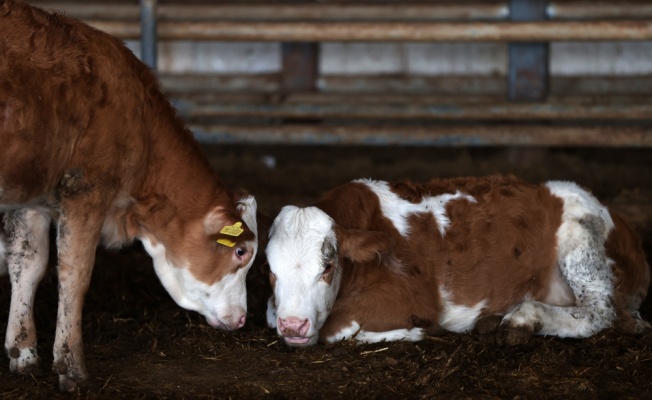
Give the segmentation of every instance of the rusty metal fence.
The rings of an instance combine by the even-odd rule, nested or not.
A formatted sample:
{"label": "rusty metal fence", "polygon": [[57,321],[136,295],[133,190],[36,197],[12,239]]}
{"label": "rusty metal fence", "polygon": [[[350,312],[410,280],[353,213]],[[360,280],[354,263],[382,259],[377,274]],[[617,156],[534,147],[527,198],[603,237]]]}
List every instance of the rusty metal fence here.
{"label": "rusty metal fence", "polygon": [[[270,41],[282,43],[282,70],[277,74],[236,76],[160,74],[160,80],[200,141],[211,143],[425,145],[437,146],[490,145],[594,146],[652,147],[652,77],[640,76],[551,78],[549,70],[549,43],[567,41],[652,41],[652,4],[648,1],[558,1],[535,0],[430,2],[305,2],[287,1],[173,3],[143,0],[104,2],[31,2],[44,7],[64,10],[68,14],[123,39],[142,39],[142,58],[155,68],[157,41],[187,40],[204,41]],[[318,70],[319,44],[325,42],[508,42],[507,76],[428,77],[410,76],[322,76]]]}

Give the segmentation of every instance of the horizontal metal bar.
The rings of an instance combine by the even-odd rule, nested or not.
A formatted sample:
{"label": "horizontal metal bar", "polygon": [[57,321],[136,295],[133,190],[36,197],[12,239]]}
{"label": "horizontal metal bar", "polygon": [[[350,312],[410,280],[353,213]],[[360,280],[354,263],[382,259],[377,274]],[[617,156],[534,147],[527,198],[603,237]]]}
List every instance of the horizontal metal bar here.
{"label": "horizontal metal bar", "polygon": [[[159,20],[181,21],[234,21],[361,21],[426,21],[449,20],[491,20],[506,19],[508,11],[504,0],[490,0],[463,3],[443,2],[429,4],[417,3],[385,4],[355,4],[347,3],[341,4],[300,3],[290,4],[275,3],[269,4],[237,4],[233,3],[213,4],[160,4],[158,11]],[[29,3],[48,9],[64,10],[70,16],[80,19],[135,20],[139,15],[138,6],[127,4],[99,4],[95,3],[85,4],[66,2],[53,2],[42,1]]]}
{"label": "horizontal metal bar", "polygon": [[[476,20],[508,20],[509,11],[505,0],[489,0],[472,2],[433,2],[429,4],[404,2],[400,4],[304,3],[290,5],[277,3],[265,4],[256,3],[188,4],[161,4],[158,11],[159,20],[214,21],[218,20],[263,21],[411,21]],[[652,18],[652,5],[649,0],[609,1],[593,1],[583,0],[577,1],[559,0],[550,2],[547,8],[548,19],[641,19]],[[139,13],[138,6],[134,4],[86,3],[63,1],[45,1],[41,0],[29,3],[43,8],[61,10],[72,17],[80,19],[115,20],[137,20]]]}
{"label": "horizontal metal bar", "polygon": [[166,91],[178,93],[209,92],[224,92],[228,93],[237,92],[273,93],[278,91],[280,87],[280,79],[279,74],[224,74],[206,73],[192,74],[170,73],[159,73],[159,79]]}
{"label": "horizontal metal bar", "polygon": [[[341,42],[398,42],[402,41],[421,42],[520,42],[543,41],[629,41],[652,40],[652,21],[603,21],[585,22],[563,21],[545,21],[541,22],[473,22],[455,23],[451,22],[375,23],[326,23],[272,22],[268,23],[248,22],[161,22],[158,27],[160,40],[187,40],[244,41],[279,41],[312,42],[332,41]],[[134,22],[106,21],[86,21],[91,25],[110,34],[125,39],[134,39],[140,37],[140,25]]]}
{"label": "horizontal metal bar", "polygon": [[429,126],[366,126],[358,125],[324,126],[305,125],[259,126],[190,125],[198,141],[208,144],[272,144],[331,145],[397,145],[420,146],[535,146],[622,147],[652,147],[652,126],[566,126],[518,125],[507,125]]}
{"label": "horizontal metal bar", "polygon": [[[504,98],[506,91],[506,77],[498,75],[442,75],[438,76],[414,75],[381,75],[358,74],[354,75],[321,75],[318,79],[318,88],[323,93],[349,95],[353,93],[360,95],[366,94],[395,96],[401,94],[417,96],[466,96],[499,96]],[[210,73],[196,74],[163,73],[158,76],[166,92],[175,96],[192,93],[251,93],[266,94],[270,97],[276,96],[280,88],[280,74],[216,74]],[[640,75],[616,76],[551,76],[550,91],[551,96],[615,95],[649,95],[652,91],[652,75]]]}
{"label": "horizontal metal bar", "polygon": [[[289,106],[304,105],[308,106],[353,104],[366,105],[387,105],[402,107],[413,105],[418,106],[441,106],[453,104],[458,104],[462,106],[473,106],[514,105],[504,100],[504,92],[501,96],[494,94],[452,94],[445,96],[430,93],[422,94],[400,93],[344,93],[330,92],[282,94],[246,93],[195,92],[197,93],[170,93],[170,97],[189,104],[200,106],[218,104],[277,106],[285,105]],[[568,94],[559,96],[552,96],[544,103],[532,103],[533,106],[544,104],[551,107],[573,107],[590,106],[627,107],[649,104],[649,95],[638,95],[616,94],[605,97],[598,97],[591,95]]]}
{"label": "horizontal metal bar", "polygon": [[399,102],[389,96],[385,97],[386,103],[379,103],[378,99],[370,103],[362,103],[363,99],[352,95],[347,98],[340,97],[338,101],[311,101],[304,95],[301,100],[296,98],[291,102],[272,103],[268,102],[263,103],[248,101],[237,104],[233,98],[221,104],[192,97],[173,99],[173,104],[178,108],[180,115],[187,119],[208,118],[255,118],[278,119],[358,119],[381,120],[503,120],[508,121],[531,120],[647,120],[652,119],[652,105],[647,98],[639,99],[637,103],[630,102],[588,103],[553,102],[537,103],[513,103],[497,102],[478,104],[461,104],[453,100],[428,104],[418,99]]}
{"label": "horizontal metal bar", "polygon": [[647,19],[652,18],[652,5],[649,0],[617,1],[601,1],[587,0],[577,1],[559,0],[550,2],[547,8],[547,14],[549,19],[570,20],[611,19]]}
{"label": "horizontal metal bar", "polygon": [[323,92],[338,93],[407,93],[430,94],[498,94],[504,97],[507,89],[507,81],[505,76],[455,75],[428,76],[410,75],[368,75],[358,74],[356,75],[321,75],[318,80],[318,86]]}

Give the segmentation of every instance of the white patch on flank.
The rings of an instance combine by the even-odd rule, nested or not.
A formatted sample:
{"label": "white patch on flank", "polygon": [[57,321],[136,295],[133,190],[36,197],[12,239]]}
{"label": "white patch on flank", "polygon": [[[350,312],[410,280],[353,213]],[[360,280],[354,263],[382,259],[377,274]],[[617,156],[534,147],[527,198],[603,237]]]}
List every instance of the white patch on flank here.
{"label": "white patch on flank", "polygon": [[362,330],[360,329],[360,325],[355,321],[353,321],[350,326],[344,328],[332,336],[326,338],[327,342],[332,343],[343,340],[355,339],[356,341],[366,343],[376,343],[386,341],[399,341],[403,340],[410,341],[418,341],[422,340],[424,336],[424,332],[422,328],[404,329],[399,329],[382,332],[373,332]]}
{"label": "white patch on flank", "polygon": [[613,306],[614,278],[611,266],[613,262],[606,255],[604,244],[614,225],[606,207],[599,203],[595,197],[574,183],[553,181],[546,184],[552,194],[560,198],[564,203],[562,222],[556,234],[559,271],[565,282],[572,291],[575,299],[572,306],[561,307],[529,300],[518,305],[504,317],[503,322],[513,327],[526,327],[532,330],[539,327],[538,334],[565,337],[588,337],[611,325],[617,316]]}
{"label": "white patch on flank", "polygon": [[560,257],[583,243],[583,235],[577,235],[574,230],[579,228],[574,224],[568,224],[568,222],[574,222],[583,218],[588,215],[593,215],[604,221],[604,227],[601,233],[603,240],[606,240],[610,231],[614,228],[614,224],[609,213],[607,208],[598,201],[593,195],[572,182],[554,181],[550,181],[545,184],[553,195],[563,200],[564,204],[562,218],[562,224],[557,233]]}
{"label": "white patch on flank", "polygon": [[[282,209],[272,225],[266,252],[271,272],[276,276],[273,300],[275,302],[277,318],[281,319],[292,318],[307,319],[310,327],[303,337],[310,337],[310,345],[317,341],[319,332],[330,312],[337,296],[341,279],[341,270],[337,254],[337,241],[333,228],[334,222],[326,213],[315,207],[300,208],[292,206],[287,206]],[[329,284],[322,279],[325,259],[324,248],[332,252],[331,256],[334,263],[332,282]],[[271,312],[268,306],[268,319]]]}
{"label": "white patch on flank", "polygon": [[245,281],[248,268],[239,268],[236,272],[227,275],[213,285],[208,285],[196,279],[186,268],[172,264],[167,256],[165,247],[161,243],[153,244],[147,237],[142,237],[141,240],[146,250],[152,258],[155,271],[164,287],[179,306],[189,310],[196,311],[204,315],[211,326],[228,329],[246,313],[247,306],[246,301],[246,290]]}
{"label": "white patch on flank", "polygon": [[475,324],[476,320],[487,303],[486,299],[471,307],[455,304],[450,299],[450,295],[445,289],[440,287],[439,289],[442,302],[442,308],[439,320],[439,325],[445,329],[454,332],[466,332],[471,330]]}
{"label": "white patch on flank", "polygon": [[378,197],[383,214],[386,217],[391,221],[399,233],[403,236],[408,236],[410,228],[407,219],[410,215],[420,213],[431,213],[434,217],[437,223],[440,234],[444,236],[447,228],[450,224],[450,220],[446,214],[446,206],[448,202],[457,199],[464,199],[475,204],[476,200],[471,196],[458,191],[455,193],[448,193],[436,196],[428,197],[424,197],[421,202],[416,204],[403,199],[391,190],[388,183],[384,181],[377,181],[366,179],[353,181],[361,183],[369,187]]}

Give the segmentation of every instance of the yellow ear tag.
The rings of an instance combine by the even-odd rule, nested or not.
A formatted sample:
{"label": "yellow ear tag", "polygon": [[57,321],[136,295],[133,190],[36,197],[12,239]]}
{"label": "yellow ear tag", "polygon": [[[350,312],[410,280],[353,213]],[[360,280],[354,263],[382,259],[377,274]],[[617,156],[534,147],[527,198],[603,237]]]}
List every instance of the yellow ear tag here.
{"label": "yellow ear tag", "polygon": [[[237,222],[230,226],[226,226],[218,233],[222,234],[236,237],[242,234],[245,231],[241,228],[242,224],[241,222]],[[223,238],[215,240],[221,244],[230,247],[234,247],[236,243],[228,239]]]}
{"label": "yellow ear tag", "polygon": [[223,245],[230,247],[234,247],[236,243],[236,242],[231,241],[227,239],[217,239],[216,242]]}
{"label": "yellow ear tag", "polygon": [[234,225],[230,226],[225,226],[219,233],[223,234],[236,237],[243,233],[244,231],[241,227],[242,223],[237,221]]}

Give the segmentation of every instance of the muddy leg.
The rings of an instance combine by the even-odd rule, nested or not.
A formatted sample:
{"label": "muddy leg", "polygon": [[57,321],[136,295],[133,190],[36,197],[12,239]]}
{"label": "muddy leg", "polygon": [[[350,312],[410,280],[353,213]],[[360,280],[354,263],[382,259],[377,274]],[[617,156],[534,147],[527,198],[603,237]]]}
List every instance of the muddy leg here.
{"label": "muddy leg", "polygon": [[59,375],[59,382],[60,390],[71,392],[76,390],[79,384],[87,380],[87,375],[83,351],[82,330],[82,310],[84,298],[89,285],[101,226],[101,218],[97,215],[92,215],[88,213],[75,213],[74,219],[63,212],[58,222],[57,239],[59,261],[58,268],[59,290],[59,297],[56,334],[53,352],[54,356],[53,371]]}
{"label": "muddy leg", "polygon": [[40,359],[37,353],[37,343],[36,332],[33,315],[33,307],[36,290],[45,273],[48,260],[49,246],[49,227],[52,220],[48,214],[36,210],[22,209],[7,213],[4,218],[7,235],[7,264],[12,288],[10,310],[6,333],[5,350],[10,359],[10,371],[22,375],[41,373]]}

